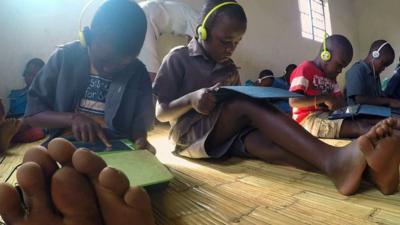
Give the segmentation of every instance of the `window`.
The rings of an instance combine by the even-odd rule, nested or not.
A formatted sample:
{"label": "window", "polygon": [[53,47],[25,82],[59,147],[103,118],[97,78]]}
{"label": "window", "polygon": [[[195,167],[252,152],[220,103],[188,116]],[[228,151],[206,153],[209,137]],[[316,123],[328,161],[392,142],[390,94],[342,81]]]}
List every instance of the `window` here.
{"label": "window", "polygon": [[325,32],[329,34],[332,34],[331,28],[331,24],[329,11],[328,0],[298,0],[299,4],[299,8],[301,20],[302,32],[302,37],[306,38],[320,42],[323,40]]}

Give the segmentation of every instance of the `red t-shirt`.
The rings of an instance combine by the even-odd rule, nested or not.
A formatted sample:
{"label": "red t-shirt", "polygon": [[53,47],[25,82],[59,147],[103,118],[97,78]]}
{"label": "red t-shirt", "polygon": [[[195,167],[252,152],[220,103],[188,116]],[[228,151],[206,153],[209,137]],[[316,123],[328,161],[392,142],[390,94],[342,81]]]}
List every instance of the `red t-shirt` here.
{"label": "red t-shirt", "polygon": [[[302,93],[307,96],[317,96],[323,94],[330,94],[334,96],[342,96],[339,85],[338,86],[336,79],[327,78],[324,72],[319,69],[312,61],[305,61],[294,70],[291,75],[290,80],[291,85],[289,90],[293,92],[298,92]],[[321,109],[316,108],[314,104],[311,106],[298,108],[294,107],[293,110],[293,119],[299,123],[312,112],[321,111]]]}

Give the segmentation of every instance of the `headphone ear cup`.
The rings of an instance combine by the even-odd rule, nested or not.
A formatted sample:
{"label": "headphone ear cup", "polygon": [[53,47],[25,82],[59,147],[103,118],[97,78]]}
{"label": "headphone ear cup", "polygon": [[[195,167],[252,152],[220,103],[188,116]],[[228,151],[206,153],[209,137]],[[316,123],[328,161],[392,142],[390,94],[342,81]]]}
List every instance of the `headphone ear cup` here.
{"label": "headphone ear cup", "polygon": [[198,33],[199,39],[203,41],[205,41],[207,38],[207,31],[205,27],[204,26],[200,26],[197,31]]}
{"label": "headphone ear cup", "polygon": [[90,41],[91,39],[90,35],[90,31],[89,27],[84,27],[84,29],[83,30],[79,32],[79,39],[82,47],[86,48],[87,47],[90,45]]}
{"label": "headphone ear cup", "polygon": [[380,56],[380,55],[379,51],[376,50],[372,52],[372,56],[374,59],[378,59]]}
{"label": "headphone ear cup", "polygon": [[322,60],[326,62],[330,60],[331,58],[331,53],[327,50],[323,50],[325,51],[322,51],[320,56]]}

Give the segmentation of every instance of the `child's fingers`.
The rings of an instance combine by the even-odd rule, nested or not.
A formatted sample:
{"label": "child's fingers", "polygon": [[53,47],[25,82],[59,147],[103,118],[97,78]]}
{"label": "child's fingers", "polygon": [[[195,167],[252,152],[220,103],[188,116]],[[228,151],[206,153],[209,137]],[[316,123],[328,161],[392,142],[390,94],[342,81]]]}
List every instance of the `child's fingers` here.
{"label": "child's fingers", "polygon": [[97,137],[107,146],[105,147],[111,148],[112,146],[112,145],[108,140],[103,131],[100,127],[99,129],[96,130]]}
{"label": "child's fingers", "polygon": [[216,84],[209,88],[207,89],[210,91],[214,91],[219,90],[217,89],[221,86],[221,82],[220,82],[216,83]]}

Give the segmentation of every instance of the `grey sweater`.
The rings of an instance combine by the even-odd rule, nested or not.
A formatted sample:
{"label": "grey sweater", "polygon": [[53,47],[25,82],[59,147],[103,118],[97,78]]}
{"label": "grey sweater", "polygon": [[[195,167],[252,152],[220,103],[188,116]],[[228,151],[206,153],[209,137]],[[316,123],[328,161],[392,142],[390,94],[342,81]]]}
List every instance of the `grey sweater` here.
{"label": "grey sweater", "polygon": [[[82,47],[78,41],[75,41],[58,47],[52,55],[48,62],[35,78],[28,92],[28,101],[25,116],[29,117],[44,111],[67,112],[74,112],[88,85],[89,81],[90,64],[87,49]],[[151,82],[145,67],[138,59],[124,70],[118,74],[113,75],[112,82],[110,86],[106,97],[105,116],[105,121],[108,127],[118,132],[124,136],[131,137],[135,134],[142,134],[147,132],[153,124],[154,114],[154,107],[152,101],[152,97]],[[55,129],[50,131],[53,137],[63,131],[59,129]]]}

